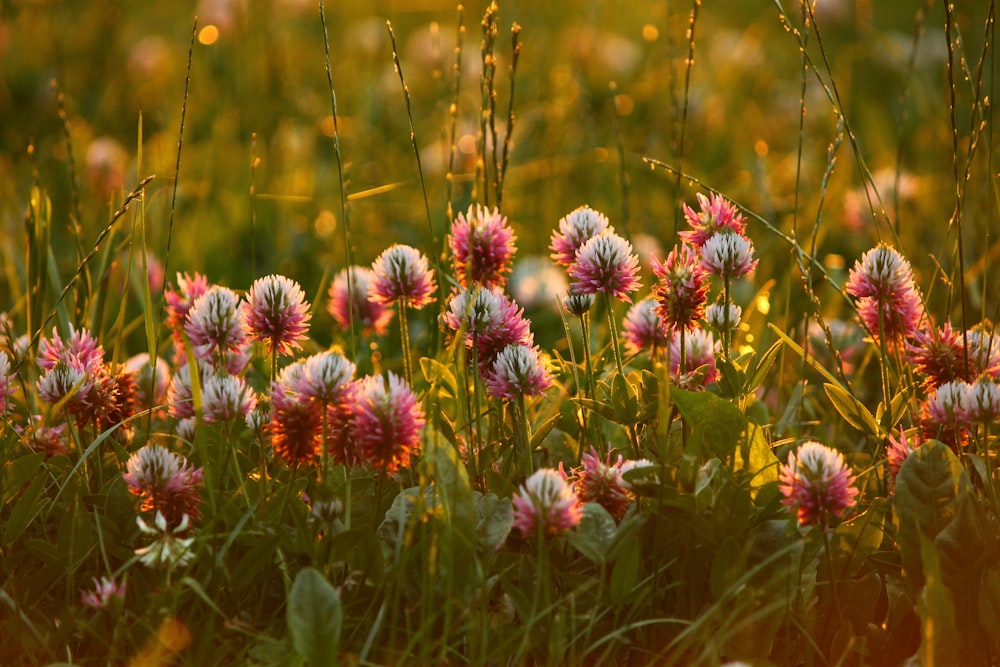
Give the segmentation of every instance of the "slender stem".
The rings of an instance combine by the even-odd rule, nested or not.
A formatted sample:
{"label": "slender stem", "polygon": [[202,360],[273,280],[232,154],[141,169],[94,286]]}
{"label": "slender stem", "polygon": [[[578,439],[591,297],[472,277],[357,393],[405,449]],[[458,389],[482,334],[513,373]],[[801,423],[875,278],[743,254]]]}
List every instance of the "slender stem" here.
{"label": "slender stem", "polygon": [[821,519],[820,528],[822,534],[825,553],[829,570],[830,584],[830,589],[840,626],[844,626],[844,618],[838,595],[836,583],[836,579],[830,541],[827,529],[827,521],[825,516]]}
{"label": "slender stem", "polygon": [[610,335],[616,363],[619,373],[624,376],[624,371],[618,333],[613,310],[613,301],[610,293],[605,291],[606,307],[610,330]]}
{"label": "slender stem", "polygon": [[404,371],[404,378],[409,386],[412,386],[412,376],[410,352],[410,341],[409,336],[407,299],[401,299],[399,302],[399,314]]}
{"label": "slender stem", "polygon": [[724,309],[722,338],[723,348],[723,355],[726,360],[730,359],[731,330],[729,312],[730,314],[730,277],[728,272],[724,272],[723,279],[724,277],[724,298],[723,305]]}
{"label": "slender stem", "polygon": [[517,407],[515,413],[515,417],[518,422],[518,438],[520,442],[521,455],[516,457],[522,459],[522,473],[526,477],[531,475],[533,466],[530,435],[527,415],[525,398],[523,394],[518,396]]}
{"label": "slender stem", "polygon": [[344,496],[344,525],[346,530],[351,530],[352,499],[352,476],[351,471],[346,465],[343,466],[344,472],[344,483],[345,487]]}
{"label": "slender stem", "polygon": [[595,384],[591,355],[590,343],[589,314],[583,313],[580,317],[582,331],[583,347],[588,385],[588,397],[594,399],[596,395]]}

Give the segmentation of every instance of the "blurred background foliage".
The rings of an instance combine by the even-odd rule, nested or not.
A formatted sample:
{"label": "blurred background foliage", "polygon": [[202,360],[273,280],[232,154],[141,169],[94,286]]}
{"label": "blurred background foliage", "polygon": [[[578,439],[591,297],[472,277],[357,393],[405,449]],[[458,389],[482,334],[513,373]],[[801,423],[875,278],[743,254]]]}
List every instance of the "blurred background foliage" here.
{"label": "blurred background foliage", "polygon": [[[603,211],[643,250],[670,250],[681,202],[693,202],[696,188],[642,162],[646,155],[679,167],[759,214],[807,248],[816,229],[817,256],[838,281],[860,253],[898,229],[900,250],[913,261],[924,287],[954,278],[955,161],[964,173],[972,132],[984,115],[991,119],[996,48],[976,70],[987,34],[987,2],[964,0],[954,3],[955,89],[950,90],[944,3],[820,0],[812,6],[820,35],[802,30],[804,5],[792,2],[585,1],[572,3],[506,0],[499,5],[497,126],[503,139],[510,88],[510,24],[520,23],[523,49],[517,71],[512,162],[504,192],[504,210],[519,235],[520,256],[546,255],[549,236],[560,217],[584,202]],[[165,249],[189,43],[197,16],[169,271],[202,271],[215,281],[245,290],[255,276],[278,271],[299,280],[311,295],[346,261],[319,9],[313,0],[209,0],[163,3],[112,1],[6,0],[0,24],[0,212],[6,263],[23,262],[16,245],[33,180],[53,199],[53,244],[64,247],[65,271],[74,270],[73,173],[80,183],[81,235],[86,248],[140,177],[156,174],[145,201],[150,249],[161,258]],[[446,194],[453,73],[459,14],[454,3],[437,0],[330,2],[326,8],[343,156],[348,168],[351,225],[356,263],[368,264],[389,242],[407,242],[433,254],[401,88],[393,66],[386,19],[396,32],[436,235],[442,240],[448,226]],[[971,177],[961,206],[972,310],[992,317],[996,287],[983,281],[997,250],[996,169],[991,122],[968,166]],[[474,198],[475,141],[479,126],[483,0],[464,5],[454,211],[463,210]],[[793,321],[804,304],[790,246],[752,220],[749,227],[761,258],[757,288],[768,278],[787,296]],[[830,146],[837,139],[838,115],[822,83],[834,87],[858,146],[856,156],[846,136],[838,149],[836,169],[824,186]],[[63,93],[73,159],[60,120],[54,79]],[[956,309],[945,288],[931,293],[946,309]],[[15,303],[14,285],[0,284],[3,302]],[[953,141],[949,103],[954,92],[957,135]],[[686,68],[693,9],[693,68]],[[801,39],[810,62],[804,77]],[[838,296],[827,307],[844,308]]]}

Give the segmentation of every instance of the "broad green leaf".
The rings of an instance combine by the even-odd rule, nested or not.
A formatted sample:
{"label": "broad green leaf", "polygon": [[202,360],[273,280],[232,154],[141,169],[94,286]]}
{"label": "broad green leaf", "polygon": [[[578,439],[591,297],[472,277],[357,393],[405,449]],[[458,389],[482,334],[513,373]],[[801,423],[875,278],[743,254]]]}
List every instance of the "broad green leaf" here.
{"label": "broad green leaf", "polygon": [[483,557],[491,560],[511,531],[514,519],[511,498],[500,498],[493,493],[482,494],[478,492],[474,492],[477,520],[476,528],[477,540],[480,553]]}
{"label": "broad green leaf", "polygon": [[338,664],[338,652],[342,622],[342,611],[340,597],[336,590],[317,569],[306,567],[298,573],[289,592],[286,617],[290,636],[295,650],[313,667],[326,667]]}
{"label": "broad green leaf", "polygon": [[960,665],[961,642],[956,623],[954,601],[952,593],[944,583],[941,571],[939,554],[932,538],[921,532],[918,536],[925,580],[923,590],[917,604],[917,609],[923,628],[920,655],[924,665]]}
{"label": "broad green leaf", "polygon": [[903,568],[914,590],[920,590],[923,584],[921,535],[933,540],[954,518],[971,490],[971,485],[968,475],[957,458],[945,444],[935,440],[929,440],[916,449],[903,463],[897,476],[894,506],[894,522]]}
{"label": "broad green leaf", "polygon": [[37,475],[15,504],[7,520],[1,524],[4,543],[10,545],[16,542],[34,519],[46,506],[47,502],[39,502],[39,498],[45,487],[46,475]]}
{"label": "broad green leaf", "polygon": [[458,396],[458,391],[457,380],[451,368],[432,358],[426,357],[422,357],[419,361],[422,372],[428,384],[432,386],[442,383],[450,390],[452,396]]}
{"label": "broad green leaf", "polygon": [[570,543],[583,555],[594,563],[605,563],[617,529],[614,519],[603,506],[589,502],[584,504],[580,523],[575,530],[567,534]]}
{"label": "broad green leaf", "polygon": [[824,387],[825,392],[836,410],[845,420],[857,429],[874,438],[881,438],[881,431],[875,418],[863,403],[839,385],[827,383]]}
{"label": "broad green leaf", "polygon": [[640,564],[640,540],[632,539],[627,542],[614,564],[611,575],[609,591],[612,604],[618,605],[630,597],[637,582]]}

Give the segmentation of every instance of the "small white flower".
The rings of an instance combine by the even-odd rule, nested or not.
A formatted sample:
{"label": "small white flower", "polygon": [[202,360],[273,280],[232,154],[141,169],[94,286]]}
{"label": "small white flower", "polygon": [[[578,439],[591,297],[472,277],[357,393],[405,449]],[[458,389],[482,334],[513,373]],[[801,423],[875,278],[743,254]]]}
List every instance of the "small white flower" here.
{"label": "small white flower", "polygon": [[148,546],[136,549],[135,554],[140,557],[140,562],[149,567],[165,567],[170,570],[188,565],[194,557],[194,553],[191,548],[194,541],[194,537],[182,538],[177,536],[187,530],[189,523],[189,517],[185,514],[177,527],[172,531],[168,530],[166,520],[162,513],[157,511],[153,528],[145,523],[141,517],[137,517],[137,525],[142,533],[155,537],[155,541]]}
{"label": "small white flower", "polygon": [[204,419],[206,423],[213,423],[227,421],[237,416],[243,416],[250,412],[256,404],[256,399],[253,392],[246,384],[242,377],[227,375],[215,375],[208,379],[204,388],[203,401]]}
{"label": "small white flower", "polygon": [[732,330],[737,328],[741,320],[742,310],[739,306],[732,304],[724,305],[715,303],[710,305],[706,308],[705,319],[712,327],[719,331]]}

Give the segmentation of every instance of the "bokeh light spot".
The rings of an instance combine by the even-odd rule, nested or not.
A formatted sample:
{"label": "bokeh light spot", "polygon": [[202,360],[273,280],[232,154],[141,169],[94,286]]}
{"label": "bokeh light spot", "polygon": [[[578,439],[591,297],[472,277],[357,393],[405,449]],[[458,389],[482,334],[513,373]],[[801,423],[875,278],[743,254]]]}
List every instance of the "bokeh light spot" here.
{"label": "bokeh light spot", "polygon": [[653,42],[657,40],[659,36],[659,32],[655,25],[649,24],[645,24],[642,29],[642,35],[645,41],[649,42]]}
{"label": "bokeh light spot", "polygon": [[198,41],[204,45],[212,45],[219,39],[219,31],[217,27],[213,25],[206,25],[198,32]]}

